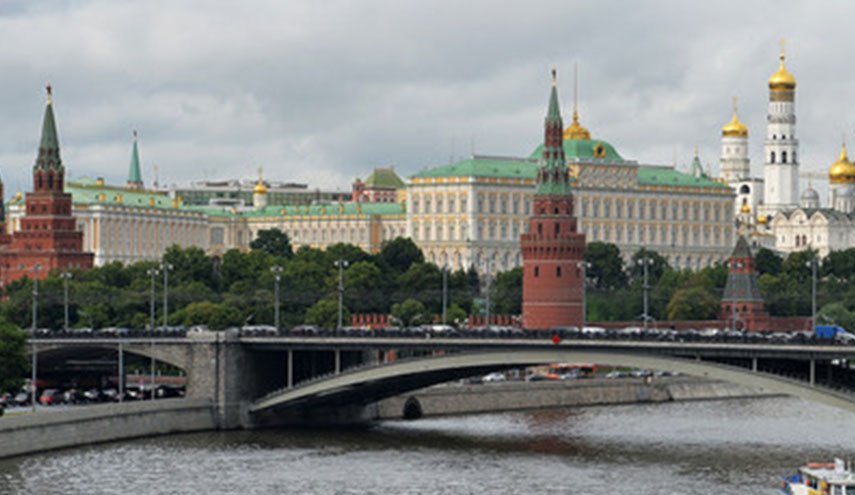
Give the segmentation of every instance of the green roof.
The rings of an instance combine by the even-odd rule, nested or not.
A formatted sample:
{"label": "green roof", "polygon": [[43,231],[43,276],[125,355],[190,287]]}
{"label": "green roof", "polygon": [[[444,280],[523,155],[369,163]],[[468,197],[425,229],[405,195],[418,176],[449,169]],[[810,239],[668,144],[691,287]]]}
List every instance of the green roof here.
{"label": "green roof", "polygon": [[[610,143],[600,140],[590,140],[564,139],[563,145],[565,156],[568,161],[577,159],[582,160],[595,160],[599,159],[611,162],[621,162],[625,161]],[[530,159],[540,159],[543,153],[543,144],[541,144],[530,155]]]}
{"label": "green roof", "polygon": [[404,188],[405,184],[402,179],[398,176],[392,168],[375,168],[372,173],[368,176],[364,182],[365,186],[371,188],[400,189]]}
{"label": "green roof", "polygon": [[202,212],[212,216],[245,217],[277,217],[298,216],[303,217],[312,216],[357,215],[402,215],[406,213],[405,205],[400,203],[357,203],[348,202],[344,203],[317,204],[313,205],[271,205],[261,209],[249,209],[232,211],[230,207],[204,206],[193,206],[184,208]]}
{"label": "green roof", "polygon": [[133,137],[133,141],[131,157],[129,167],[128,184],[142,184],[137,139],[137,132],[134,130]]}
{"label": "green roof", "polygon": [[98,185],[97,181],[86,178],[65,184],[65,192],[72,194],[72,203],[77,204],[95,204],[118,205],[148,208],[172,208],[172,198],[161,192],[133,191],[118,187]]}
{"label": "green roof", "polygon": [[706,177],[697,177],[678,171],[670,167],[638,166],[638,183],[642,186],[667,186],[690,187],[721,189],[728,189],[729,185],[714,181]]}
{"label": "green roof", "polygon": [[460,177],[479,177],[525,179],[535,179],[539,164],[535,161],[474,157],[459,162],[424,170],[410,177],[413,178]]}
{"label": "green roof", "polygon": [[42,131],[38,154],[34,168],[46,170],[62,170],[62,164],[60,154],[58,137],[52,105],[50,87],[48,87],[48,102],[45,109]]}

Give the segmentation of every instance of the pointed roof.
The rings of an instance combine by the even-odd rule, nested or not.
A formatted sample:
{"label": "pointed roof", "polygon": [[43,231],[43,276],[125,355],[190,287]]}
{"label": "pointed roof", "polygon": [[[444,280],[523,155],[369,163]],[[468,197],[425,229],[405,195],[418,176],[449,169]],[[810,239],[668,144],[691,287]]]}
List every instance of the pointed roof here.
{"label": "pointed roof", "polygon": [[44,116],[38,155],[33,169],[50,170],[62,170],[62,166],[59,149],[58,134],[56,128],[55,120],[52,103],[52,89],[49,84],[46,89],[47,93],[47,103]]}
{"label": "pointed roof", "polygon": [[751,249],[747,241],[744,236],[739,236],[733,252],[731,256],[733,258],[748,258],[752,257]]}
{"label": "pointed roof", "polygon": [[707,177],[699,158],[697,147],[695,148],[695,154],[690,166],[690,175],[696,178],[700,178]]}
{"label": "pointed roof", "polygon": [[569,181],[569,177],[563,145],[563,124],[557,92],[557,74],[555,69],[552,69],[552,82],[547,114],[544,126],[544,144],[542,150],[541,166],[538,172],[538,180],[536,194],[541,195],[570,195],[571,191]]}
{"label": "pointed roof", "polygon": [[555,68],[552,71],[552,83],[546,122],[560,122],[562,121],[558,99],[557,90],[557,74]]}
{"label": "pointed roof", "polygon": [[401,179],[395,172],[393,167],[389,167],[385,168],[375,168],[369,176],[364,180],[364,185],[369,188],[401,189],[405,187],[405,183]]}
{"label": "pointed roof", "polygon": [[128,181],[127,179],[128,184],[142,184],[142,181],[140,169],[140,163],[138,149],[138,134],[135,129],[133,132],[133,141],[131,154],[131,158],[129,166]]}
{"label": "pointed roof", "polygon": [[[763,300],[760,292],[756,273],[751,269],[744,271],[745,265],[735,266],[735,264],[739,264],[741,259],[750,259],[752,255],[749,245],[745,237],[741,236],[738,239],[731,257],[731,264],[722,300],[724,301],[753,302],[762,302]],[[747,266],[751,267],[750,260]]]}

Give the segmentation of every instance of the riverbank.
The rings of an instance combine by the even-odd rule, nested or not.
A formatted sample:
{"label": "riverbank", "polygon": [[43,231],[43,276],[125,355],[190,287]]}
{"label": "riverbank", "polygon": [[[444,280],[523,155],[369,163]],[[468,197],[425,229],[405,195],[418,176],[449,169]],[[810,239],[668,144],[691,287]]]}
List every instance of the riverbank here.
{"label": "riverbank", "polygon": [[714,380],[684,376],[656,378],[648,383],[642,378],[594,379],[530,382],[503,382],[466,385],[446,384],[387,399],[377,403],[374,419],[414,419],[429,417],[532,410],[537,409],[662,402],[700,400],[720,400],[742,398],[769,397],[774,395],[760,389]]}

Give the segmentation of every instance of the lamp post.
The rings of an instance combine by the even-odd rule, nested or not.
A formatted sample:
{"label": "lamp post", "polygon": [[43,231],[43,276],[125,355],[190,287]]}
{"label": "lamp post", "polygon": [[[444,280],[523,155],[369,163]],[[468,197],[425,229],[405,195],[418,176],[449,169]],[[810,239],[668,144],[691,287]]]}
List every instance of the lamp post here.
{"label": "lamp post", "polygon": [[283,271],[283,267],[276,265],[270,268],[271,271],[274,275],[274,304],[274,323],[278,333],[280,330],[280,288],[281,274]]}
{"label": "lamp post", "polygon": [[[150,371],[150,383],[153,389],[155,380],[155,370],[154,347],[155,317],[155,284],[157,275],[159,275],[159,270],[155,267],[147,269],[146,273],[150,278],[150,328],[151,348]],[[151,397],[155,397],[153,393]]]}
{"label": "lamp post", "polygon": [[339,273],[338,292],[338,309],[337,330],[341,330],[343,326],[343,305],[344,283],[344,270],[349,264],[347,260],[339,259],[334,262],[334,264],[338,269]]}
{"label": "lamp post", "polygon": [[487,259],[485,263],[486,267],[486,296],[485,300],[486,310],[486,327],[489,331],[490,326],[491,310],[491,296],[492,274],[492,259]]}
{"label": "lamp post", "polygon": [[37,329],[38,309],[38,274],[41,269],[41,264],[35,264],[32,269],[34,273],[33,279],[32,302],[32,328],[33,335],[34,337]]}
{"label": "lamp post", "polygon": [[592,267],[591,263],[584,261],[577,262],[577,267],[581,270],[582,280],[582,321],[583,329],[587,321],[586,295],[587,287],[587,270]]}
{"label": "lamp post", "polygon": [[160,264],[160,269],[163,273],[164,279],[163,312],[164,310],[163,321],[164,329],[168,328],[168,272],[174,269],[174,265],[164,262]]}
{"label": "lamp post", "polygon": [[648,281],[649,275],[649,267],[654,263],[654,259],[645,256],[636,261],[638,264],[642,266],[643,270],[643,313],[642,315],[644,332],[646,332],[648,328],[648,320],[650,319],[649,312],[649,289],[650,289]]}
{"label": "lamp post", "polygon": [[63,271],[60,276],[63,280],[64,302],[64,325],[63,330],[67,333],[69,329],[69,281],[72,277],[71,273],[67,271]]}
{"label": "lamp post", "polygon": [[817,273],[820,261],[814,257],[806,263],[806,266],[811,269],[811,319],[812,323],[811,328],[814,333],[816,331],[817,317]]}
{"label": "lamp post", "polygon": [[442,324],[446,326],[447,318],[447,305],[448,301],[447,292],[447,281],[449,266],[445,264],[442,269]]}

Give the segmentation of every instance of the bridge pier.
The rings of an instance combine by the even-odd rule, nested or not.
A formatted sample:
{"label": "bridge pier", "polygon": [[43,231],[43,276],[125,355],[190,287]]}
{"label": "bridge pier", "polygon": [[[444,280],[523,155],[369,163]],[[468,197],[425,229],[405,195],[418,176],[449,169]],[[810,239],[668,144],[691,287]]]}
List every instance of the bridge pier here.
{"label": "bridge pier", "polygon": [[337,374],[341,373],[341,350],[337,348],[334,352],[334,372]]}
{"label": "bridge pier", "polygon": [[816,371],[816,360],[814,359],[810,359],[809,364],[809,383],[811,387],[815,387]]}
{"label": "bridge pier", "polygon": [[293,349],[289,349],[287,352],[287,360],[286,367],[287,371],[286,380],[286,385],[289,389],[293,387],[293,368],[294,364]]}
{"label": "bridge pier", "polygon": [[751,368],[752,372],[757,372],[758,370],[758,359],[755,357],[753,357],[751,361]]}

